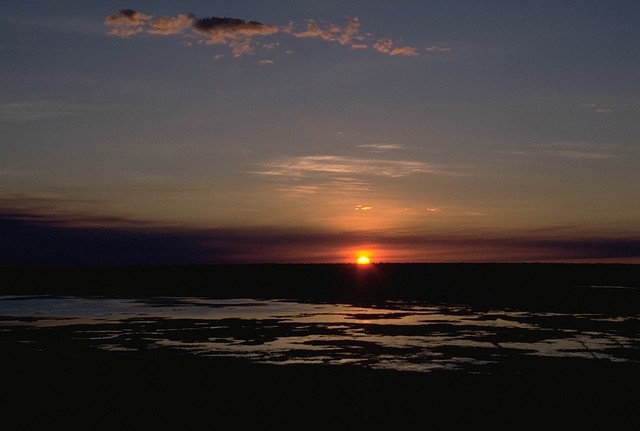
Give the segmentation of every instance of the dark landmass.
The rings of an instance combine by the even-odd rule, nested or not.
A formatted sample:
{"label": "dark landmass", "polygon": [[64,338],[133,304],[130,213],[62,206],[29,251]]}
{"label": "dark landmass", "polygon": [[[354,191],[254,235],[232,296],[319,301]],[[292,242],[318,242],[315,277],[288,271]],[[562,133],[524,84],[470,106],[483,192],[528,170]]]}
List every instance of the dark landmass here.
{"label": "dark landmass", "polygon": [[[508,307],[571,312],[585,312],[594,311],[623,313],[636,312],[640,299],[640,265],[616,264],[377,264],[364,267],[350,264],[267,264],[263,265],[230,265],[78,268],[0,268],[0,294],[114,295],[135,296],[200,296],[220,298],[292,299],[296,300],[372,304],[390,300],[412,300],[469,304],[479,307]],[[606,287],[632,287],[612,295]]]}
{"label": "dark landmass", "polygon": [[[381,429],[637,429],[640,418],[637,408],[640,367],[638,361],[616,362],[602,359],[562,358],[514,356],[475,372],[444,371],[421,373],[343,366],[255,364],[243,359],[209,358],[175,350],[161,348],[104,352],[74,338],[73,329],[40,332],[42,340],[23,340],[20,331],[5,328],[0,331],[2,382],[0,389],[0,430],[44,429],[62,426],[66,429],[324,429],[364,430]],[[607,316],[637,316],[640,302],[640,265],[462,264],[379,264],[364,268],[353,265],[231,265],[183,267],[0,269],[0,294],[109,295],[140,296],[202,296],[216,298],[273,298],[361,304],[375,304],[390,300],[469,304],[477,308],[508,308],[571,312],[592,312]]]}
{"label": "dark landmass", "polygon": [[165,351],[149,353],[97,352],[27,352],[16,350],[3,353],[3,381],[0,400],[0,424],[3,430],[45,429],[62,427],[69,429],[341,429],[349,430],[392,429],[636,429],[638,421],[637,394],[640,372],[637,364],[582,360],[540,359],[510,364],[489,374],[434,373],[430,374],[365,369],[346,366],[282,366],[251,364],[242,360],[211,359]]}

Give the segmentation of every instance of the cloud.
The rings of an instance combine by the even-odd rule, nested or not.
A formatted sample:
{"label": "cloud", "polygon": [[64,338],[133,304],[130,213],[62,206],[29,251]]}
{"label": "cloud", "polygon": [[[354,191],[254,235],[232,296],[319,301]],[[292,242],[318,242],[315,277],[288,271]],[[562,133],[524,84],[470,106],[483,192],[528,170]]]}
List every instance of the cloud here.
{"label": "cloud", "polygon": [[614,157],[611,145],[601,144],[597,144],[582,142],[556,142],[544,145],[544,154],[551,156],[575,159],[588,160],[609,159]]}
{"label": "cloud", "polygon": [[[348,177],[340,177],[320,178],[314,176],[310,178],[293,178],[294,181],[278,185],[276,191],[284,193],[288,196],[297,197],[307,197],[316,195],[349,196],[358,195],[371,191],[371,186],[368,181],[360,179]],[[284,178],[288,180],[292,178]]]}
{"label": "cloud", "polygon": [[255,48],[252,43],[253,37],[264,37],[276,34],[279,30],[278,26],[264,24],[256,21],[247,21],[239,19],[226,17],[212,17],[198,18],[193,15],[181,14],[174,17],[161,17],[155,19],[151,16],[129,9],[123,9],[115,14],[108,16],[105,20],[105,25],[111,28],[109,35],[121,37],[129,37],[141,33],[164,36],[186,34],[189,30],[193,34],[202,38],[197,43],[209,45],[225,45],[230,47],[234,57],[252,54]]}
{"label": "cloud", "polygon": [[504,151],[503,154],[510,154],[516,156],[537,156],[541,155],[553,157],[558,157],[579,160],[598,160],[611,159],[616,157],[616,146],[608,144],[599,144],[583,142],[554,142],[550,143],[540,144],[534,146],[535,150]]}
{"label": "cloud", "polygon": [[18,123],[43,120],[76,114],[86,109],[86,107],[71,104],[62,101],[44,100],[34,101],[21,101],[0,103],[0,123]]}
{"label": "cloud", "polygon": [[426,51],[431,53],[440,52],[447,52],[451,50],[451,49],[447,47],[435,46],[431,46],[426,48]]}
{"label": "cloud", "polygon": [[[110,28],[108,35],[126,38],[140,34],[159,36],[181,35],[199,38],[196,43],[207,45],[221,45],[230,47],[234,58],[252,54],[256,49],[273,50],[279,46],[280,42],[271,42],[259,44],[253,42],[253,38],[273,36],[277,34],[290,35],[299,39],[312,38],[349,47],[354,50],[365,50],[371,47],[378,52],[393,56],[419,56],[418,50],[410,46],[399,46],[389,38],[375,39],[368,33],[362,33],[360,20],[356,17],[345,19],[342,25],[330,23],[320,25],[313,19],[307,19],[305,29],[297,30],[294,22],[290,22],[285,26],[281,26],[227,17],[213,17],[198,18],[194,15],[180,14],[174,17],[162,17],[156,18],[131,9],[123,9],[107,17],[103,23]],[[290,55],[294,51],[287,48],[286,53]],[[191,40],[187,45],[192,46]]]}
{"label": "cloud", "polygon": [[311,155],[267,160],[259,164],[260,169],[251,173],[263,176],[279,182],[277,190],[293,196],[309,196],[318,193],[336,195],[355,195],[371,191],[373,178],[379,177],[397,178],[420,174],[439,175],[459,175],[457,172],[440,167],[427,164],[419,161],[403,160],[370,159],[353,157],[326,155]]}
{"label": "cloud", "polygon": [[321,155],[315,155],[272,160],[264,163],[265,170],[258,173],[271,176],[302,177],[313,174],[363,175],[370,176],[401,177],[421,173],[434,173],[438,170],[422,162],[417,161],[372,159],[361,159],[341,156]]}
{"label": "cloud", "polygon": [[396,47],[394,42],[388,38],[378,40],[373,47],[375,51],[393,56],[399,55],[402,56],[418,56],[419,54],[416,48],[409,46]]}
{"label": "cloud", "polygon": [[356,146],[359,148],[363,148],[375,153],[379,153],[384,152],[391,150],[397,150],[405,148],[403,145],[399,144],[377,143],[370,144],[363,144]]}
{"label": "cloud", "polygon": [[181,14],[176,17],[162,17],[151,22],[150,27],[147,31],[149,34],[158,35],[169,35],[180,34],[193,24],[195,17]]}
{"label": "cloud", "polygon": [[583,105],[584,107],[589,108],[594,112],[599,113],[608,113],[613,112],[613,109],[604,107],[601,107],[595,103],[587,103]]}
{"label": "cloud", "polygon": [[273,60],[265,59],[258,61],[259,66],[260,65],[270,65],[274,64],[274,62]]}
{"label": "cloud", "polygon": [[267,36],[278,32],[277,26],[266,25],[256,21],[248,21],[232,18],[207,17],[194,20],[193,26],[196,31],[211,37],[218,41],[223,41],[228,38],[244,37],[251,36]]}
{"label": "cloud", "polygon": [[129,37],[142,32],[145,31],[145,26],[151,17],[131,9],[122,9],[115,14],[108,16],[105,20],[105,24],[112,28],[108,34],[110,35],[122,37]]}
{"label": "cloud", "polygon": [[321,191],[321,186],[317,185],[293,185],[291,186],[283,186],[278,188],[277,191],[286,193],[291,196],[300,197],[304,197],[308,196],[313,195]]}
{"label": "cloud", "polygon": [[359,18],[345,18],[343,27],[333,24],[328,24],[321,28],[313,19],[307,20],[307,25],[305,30],[297,32],[293,32],[293,35],[298,38],[318,38],[328,42],[337,43],[341,45],[347,45],[355,49],[366,49],[367,45],[362,42],[366,38],[359,33],[360,26]]}
{"label": "cloud", "polygon": [[365,205],[359,205],[361,204],[357,205],[356,204],[355,210],[358,211],[369,211],[373,209],[373,207]]}
{"label": "cloud", "polygon": [[233,57],[239,57],[245,55],[251,54],[255,51],[252,45],[252,37],[263,37],[272,35],[278,32],[278,26],[268,25],[254,21],[247,21],[231,18],[208,17],[193,20],[193,29],[195,33],[206,37],[204,43],[208,45],[228,45],[232,50]]}
{"label": "cloud", "polygon": [[235,57],[247,54],[252,53],[253,49],[250,44],[253,37],[263,37],[275,34],[279,31],[278,26],[268,25],[255,21],[245,21],[240,19],[228,18],[209,17],[205,18],[195,19],[193,23],[193,30],[198,34],[206,36],[205,44],[216,45],[220,44],[229,45],[232,49]]}
{"label": "cloud", "polygon": [[[300,38],[317,38],[328,42],[337,43],[344,46],[348,46],[352,49],[363,50],[369,48],[373,42],[370,34],[361,34],[360,29],[361,24],[357,17],[355,18],[345,18],[343,26],[329,23],[323,26],[318,25],[316,21],[312,19],[307,20],[307,25],[305,30],[299,31],[290,30],[295,37]],[[416,48],[409,46],[397,46],[390,38],[382,38],[373,44],[373,49],[381,53],[393,56],[418,56],[419,54]]]}
{"label": "cloud", "polygon": [[614,157],[610,154],[606,154],[601,152],[595,152],[576,150],[550,150],[545,153],[552,156],[554,156],[575,159],[591,160],[604,159],[608,159]]}

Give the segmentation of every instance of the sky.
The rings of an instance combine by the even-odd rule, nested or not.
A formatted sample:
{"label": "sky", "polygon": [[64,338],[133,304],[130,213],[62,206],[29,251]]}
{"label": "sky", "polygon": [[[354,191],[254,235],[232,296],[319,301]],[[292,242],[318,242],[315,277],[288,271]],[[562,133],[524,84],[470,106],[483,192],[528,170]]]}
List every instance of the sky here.
{"label": "sky", "polygon": [[209,1],[3,0],[0,4],[0,235],[0,266],[187,263],[352,262],[362,253],[379,262],[640,262],[640,3],[636,1],[415,1],[355,0]]}

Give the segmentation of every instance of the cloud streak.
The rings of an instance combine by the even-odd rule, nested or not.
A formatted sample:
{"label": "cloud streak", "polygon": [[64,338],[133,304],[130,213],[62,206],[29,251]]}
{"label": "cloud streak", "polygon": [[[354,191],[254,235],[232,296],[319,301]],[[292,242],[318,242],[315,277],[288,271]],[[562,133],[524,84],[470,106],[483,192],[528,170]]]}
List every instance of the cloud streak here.
{"label": "cloud streak", "polygon": [[581,160],[596,160],[609,159],[614,157],[613,149],[610,145],[589,143],[585,142],[555,142],[543,146],[543,153],[550,156],[558,157]]}
{"label": "cloud streak", "polygon": [[257,173],[268,176],[293,177],[298,178],[316,174],[355,175],[367,176],[400,177],[414,174],[427,173],[440,173],[441,171],[425,163],[417,161],[373,159],[363,159],[351,157],[324,155],[315,155],[272,160],[264,163],[264,170]]}
{"label": "cloud streak", "polygon": [[592,103],[588,103],[583,105],[585,107],[590,109],[594,112],[599,113],[608,113],[613,112],[613,109],[606,107],[599,106],[598,104]]}
{"label": "cloud streak", "polygon": [[425,49],[427,53],[438,53],[447,52],[451,51],[451,48],[434,45],[435,46],[430,46]]}
{"label": "cloud streak", "polygon": [[[258,170],[251,172],[279,182],[276,190],[286,193],[291,196],[301,197],[319,194],[346,195],[354,195],[370,191],[375,178],[399,178],[414,175],[460,175],[457,172],[419,161],[403,160],[373,159],[331,155],[312,155],[308,156],[287,157],[268,160],[261,163]],[[375,143],[371,152],[382,152],[387,150],[401,148],[394,145],[380,149]]]}
{"label": "cloud streak", "polygon": [[549,157],[571,159],[578,161],[580,160],[584,161],[591,160],[593,161],[617,158],[616,147],[609,144],[597,144],[585,142],[554,142],[550,143],[534,145],[535,150],[525,150],[504,152],[507,154],[511,154],[515,156],[534,156],[541,155]]}
{"label": "cloud streak", "polygon": [[80,105],[74,105],[63,101],[45,100],[40,100],[36,101],[20,101],[0,103],[0,124],[5,123],[19,123],[43,120],[61,117],[70,115],[74,115],[86,109],[87,108]]}
{"label": "cloud streak", "polygon": [[357,145],[358,148],[363,148],[371,152],[378,153],[385,152],[391,150],[398,150],[403,149],[406,147],[400,144],[378,143],[374,143],[370,144],[365,144]]}
{"label": "cloud streak", "polygon": [[[357,17],[345,19],[342,25],[330,23],[320,24],[315,19],[308,19],[303,29],[298,29],[293,21],[285,26],[281,26],[227,17],[209,17],[199,18],[194,15],[182,14],[171,17],[156,17],[131,9],[123,9],[106,17],[104,23],[109,28],[108,35],[125,38],[142,34],[161,36],[183,35],[198,38],[196,44],[229,46],[235,58],[253,54],[257,48],[272,50],[278,47],[279,43],[255,43],[253,39],[273,36],[277,34],[293,36],[298,39],[318,39],[323,41],[348,47],[353,50],[361,50],[372,49],[378,52],[392,56],[419,56],[418,48],[407,45],[400,46],[390,38],[374,38],[368,33],[361,32],[361,23]],[[287,54],[294,52],[288,48]]]}
{"label": "cloud streak", "polygon": [[325,179],[314,177],[310,178],[282,178],[285,180],[291,180],[285,183],[279,184],[276,189],[279,192],[285,193],[289,196],[298,197],[306,197],[319,194],[326,195],[330,194],[335,195],[349,196],[368,192],[372,189],[369,181],[357,178],[336,176]]}

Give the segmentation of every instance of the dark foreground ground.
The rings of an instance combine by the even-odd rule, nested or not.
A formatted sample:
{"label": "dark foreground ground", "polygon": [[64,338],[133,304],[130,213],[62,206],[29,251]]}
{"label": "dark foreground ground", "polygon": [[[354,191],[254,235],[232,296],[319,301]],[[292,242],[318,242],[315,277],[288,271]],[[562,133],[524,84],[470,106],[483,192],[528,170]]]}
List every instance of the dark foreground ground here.
{"label": "dark foreground ground", "polygon": [[[613,362],[595,359],[520,357],[480,373],[457,372],[419,373],[376,370],[346,366],[284,366],[253,364],[240,359],[213,359],[162,349],[133,352],[110,352],[81,347],[62,336],[35,347],[0,332],[1,376],[0,395],[0,430],[49,429],[323,429],[353,430],[386,429],[640,429],[640,366],[638,362]],[[295,298],[299,300],[342,301],[374,303],[390,299],[412,299],[473,304],[477,306],[606,313],[612,317],[639,313],[639,289],[619,289],[614,297],[611,290],[584,286],[640,286],[638,266],[508,265],[380,265],[366,269],[338,265],[328,269],[321,266],[264,266],[251,268],[239,266],[183,268],[0,270],[0,294],[197,295],[216,297]]]}
{"label": "dark foreground ground", "polygon": [[640,419],[638,388],[640,373],[637,364],[618,364],[584,360],[535,360],[528,364],[512,364],[489,374],[474,375],[455,373],[425,374],[330,366],[283,366],[250,364],[241,360],[210,359],[167,352],[148,353],[98,352],[74,357],[56,352],[3,352],[3,378],[0,402],[0,428],[4,430],[44,429],[58,428],[71,429],[331,429],[358,430],[383,429],[637,429]]}

